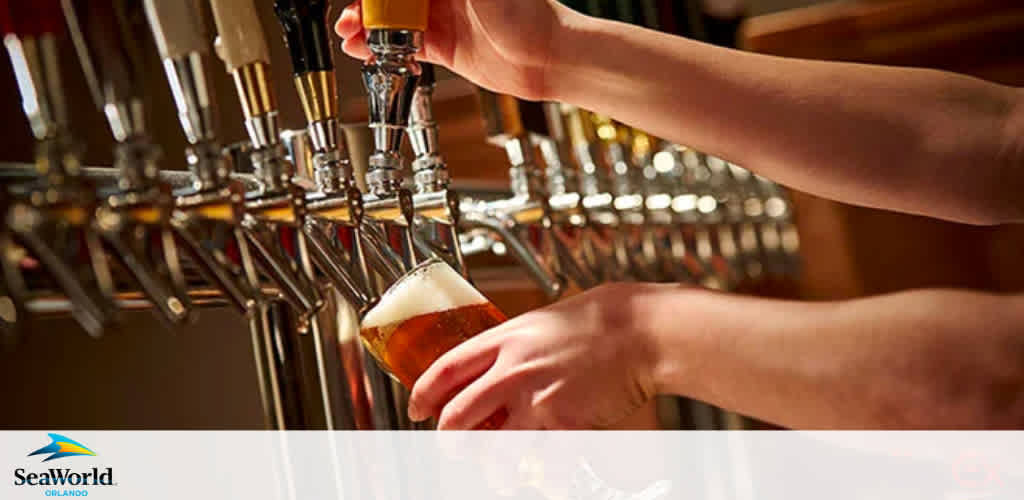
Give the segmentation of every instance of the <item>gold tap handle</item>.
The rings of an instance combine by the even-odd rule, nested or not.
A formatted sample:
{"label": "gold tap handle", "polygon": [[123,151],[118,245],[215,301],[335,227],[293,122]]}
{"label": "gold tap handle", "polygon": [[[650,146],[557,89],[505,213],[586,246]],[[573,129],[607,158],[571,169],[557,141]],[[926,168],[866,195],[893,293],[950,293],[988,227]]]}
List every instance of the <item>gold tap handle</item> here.
{"label": "gold tap handle", "polygon": [[218,32],[216,47],[217,54],[224,62],[229,72],[233,72],[243,66],[255,63],[270,63],[270,54],[266,35],[257,13],[257,8],[254,0],[211,0],[211,5]]}
{"label": "gold tap handle", "polygon": [[596,142],[597,133],[589,112],[570,105],[562,104],[562,112],[566,119],[569,138],[573,146],[578,148]]}
{"label": "gold tap handle", "polygon": [[208,47],[207,40],[202,31],[202,21],[194,3],[190,1],[178,0],[145,0],[146,13],[154,33],[158,50],[162,59],[174,59],[186,56],[190,53],[205,53]]}
{"label": "gold tap handle", "polygon": [[514,97],[508,95],[495,93],[481,88],[478,92],[483,116],[485,123],[485,128],[489,141],[502,147],[507,140],[524,135],[526,132],[518,102]]}
{"label": "gold tap handle", "polygon": [[418,31],[422,32],[427,30],[429,18],[429,0],[364,0],[362,4],[363,24],[366,29],[382,29]]}

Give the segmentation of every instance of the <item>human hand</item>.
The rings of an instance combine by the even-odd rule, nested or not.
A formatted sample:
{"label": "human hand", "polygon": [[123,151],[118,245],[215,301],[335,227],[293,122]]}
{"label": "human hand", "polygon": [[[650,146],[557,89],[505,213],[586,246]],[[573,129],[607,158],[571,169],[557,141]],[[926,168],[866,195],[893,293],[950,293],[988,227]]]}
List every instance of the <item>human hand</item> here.
{"label": "human hand", "polygon": [[[573,15],[572,11],[551,0],[431,0],[429,27],[425,34],[425,46],[419,57],[423,60],[444,66],[475,83],[493,91],[541,101],[548,94],[545,76],[552,54],[557,48],[558,33],[567,17]],[[356,0],[344,10],[335,27],[337,34],[344,39],[343,50],[352,57],[366,59],[370,55],[362,23],[361,0]]]}
{"label": "human hand", "polygon": [[503,408],[509,413],[503,429],[586,429],[611,427],[651,400],[655,393],[654,368],[656,357],[652,339],[639,320],[638,309],[651,285],[617,284],[603,286],[543,309],[514,318],[461,344],[438,359],[417,381],[411,395],[409,413],[414,421],[438,416],[440,429],[472,429]]}

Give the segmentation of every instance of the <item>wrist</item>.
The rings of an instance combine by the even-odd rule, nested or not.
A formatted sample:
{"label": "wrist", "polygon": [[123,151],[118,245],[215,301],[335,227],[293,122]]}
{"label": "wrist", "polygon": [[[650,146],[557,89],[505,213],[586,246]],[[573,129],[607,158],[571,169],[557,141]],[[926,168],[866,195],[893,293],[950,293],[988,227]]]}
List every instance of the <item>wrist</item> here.
{"label": "wrist", "polygon": [[543,101],[573,102],[574,75],[580,71],[583,56],[590,52],[585,49],[585,41],[589,38],[587,34],[595,30],[595,19],[580,13],[558,2],[553,2],[554,19],[552,27],[551,45],[543,69]]}
{"label": "wrist", "polygon": [[693,386],[700,371],[700,361],[706,357],[699,338],[708,330],[705,319],[708,315],[698,313],[703,307],[699,304],[715,294],[704,289],[674,284],[649,285],[649,291],[636,299],[633,308],[639,337],[643,339],[649,354],[649,375],[657,394],[687,396],[694,396]]}

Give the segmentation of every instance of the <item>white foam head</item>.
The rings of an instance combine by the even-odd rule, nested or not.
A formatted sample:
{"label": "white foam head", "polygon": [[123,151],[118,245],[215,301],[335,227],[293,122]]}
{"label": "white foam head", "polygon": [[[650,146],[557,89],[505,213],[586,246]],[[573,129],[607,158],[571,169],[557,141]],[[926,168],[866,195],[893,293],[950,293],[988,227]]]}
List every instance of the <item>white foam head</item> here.
{"label": "white foam head", "polygon": [[403,321],[416,316],[468,306],[486,303],[487,299],[445,262],[436,261],[416,269],[401,279],[386,292],[376,306],[365,315],[362,324],[364,328],[379,327]]}

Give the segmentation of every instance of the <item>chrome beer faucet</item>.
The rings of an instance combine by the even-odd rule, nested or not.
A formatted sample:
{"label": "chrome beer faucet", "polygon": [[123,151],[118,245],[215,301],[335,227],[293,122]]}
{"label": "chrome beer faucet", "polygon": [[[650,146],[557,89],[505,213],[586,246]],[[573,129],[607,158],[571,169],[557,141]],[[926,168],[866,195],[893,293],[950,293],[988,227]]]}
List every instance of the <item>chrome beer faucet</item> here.
{"label": "chrome beer faucet", "polygon": [[[24,250],[39,262],[57,286],[71,300],[71,313],[88,334],[98,337],[116,316],[115,288],[94,216],[97,203],[92,186],[82,179],[77,147],[69,133],[66,102],[60,86],[59,55],[56,38],[64,31],[60,3],[56,0],[43,0],[35,2],[0,1],[0,12],[5,44],[15,73],[25,113],[36,141],[35,165],[39,179],[27,185],[4,186],[10,192],[5,207],[4,259],[15,259]],[[27,287],[19,269],[20,263],[7,260],[5,264],[5,283],[17,308],[29,309],[32,293]],[[75,246],[85,258],[87,271],[78,271],[74,255],[68,251]]]}
{"label": "chrome beer faucet", "polygon": [[420,223],[421,228],[433,229],[436,237],[420,237],[416,242],[440,240],[439,250],[432,247],[424,249],[424,253],[437,255],[443,258],[464,276],[468,276],[459,240],[458,226],[460,217],[458,196],[449,186],[450,179],[446,162],[440,152],[438,126],[433,115],[433,95],[436,83],[435,71],[432,64],[422,63],[420,77],[417,83],[409,117],[408,136],[415,158],[412,163],[413,179],[415,188],[414,205],[418,215],[434,223],[433,227]]}
{"label": "chrome beer faucet", "polygon": [[[463,207],[464,226],[470,229],[486,229],[496,234],[499,240],[526,269],[530,275],[550,298],[556,298],[563,293],[569,280],[583,288],[588,288],[597,283],[592,274],[586,271],[578,253],[572,251],[576,244],[555,220],[560,216],[551,206],[551,197],[545,185],[543,172],[536,161],[531,131],[546,132],[546,121],[542,107],[526,108],[513,97],[479,90],[489,141],[504,148],[509,159],[509,173],[512,198],[480,203],[469,203]],[[522,114],[523,108],[529,112],[528,121]],[[530,229],[540,229],[534,234]]]}
{"label": "chrome beer faucet", "polygon": [[381,224],[375,232],[383,237],[389,226],[403,227],[402,242],[402,253],[406,270],[416,264],[419,259],[416,247],[416,210],[411,191],[403,186],[403,161],[401,149],[409,122],[421,68],[413,56],[422,47],[424,24],[413,29],[402,26],[367,26],[367,41],[372,55],[362,65],[363,84],[368,93],[369,111],[369,126],[373,134],[374,150],[368,160],[365,178],[368,192],[365,198],[366,217]]}
{"label": "chrome beer faucet", "polygon": [[602,274],[601,267],[614,263],[604,262],[588,241],[595,237],[595,230],[582,203],[583,198],[579,190],[579,169],[576,163],[564,118],[559,103],[541,103],[546,126],[544,130],[537,133],[534,137],[546,166],[545,174],[550,208],[555,219],[554,221],[569,251],[578,265],[581,275],[573,278],[583,290],[599,285]]}
{"label": "chrome beer faucet", "polygon": [[[326,247],[337,244],[338,226],[344,227],[350,235],[351,254],[342,253],[339,258],[323,263],[350,270],[353,284],[341,290],[358,316],[365,313],[388,283],[396,281],[417,257],[412,245],[415,236],[411,192],[402,188],[364,196],[357,186],[344,139],[338,123],[338,94],[327,31],[328,2],[323,0],[276,0],[274,5],[291,56],[294,78],[307,121],[307,132],[287,134],[293,161],[308,163],[316,188],[307,195],[306,204],[310,214],[305,226],[307,235],[314,246]],[[361,352],[362,345],[339,345],[338,350],[351,354],[341,357],[358,428],[410,428],[401,399],[403,393],[375,363],[373,358]],[[406,227],[405,257],[395,252],[388,243],[387,228],[395,225]],[[356,342],[357,333],[353,333],[348,342]]]}
{"label": "chrome beer faucet", "polygon": [[[326,331],[339,311],[334,292],[340,293],[358,310],[367,307],[364,280],[354,278],[345,264],[350,260],[329,237],[331,226],[320,222],[308,209],[306,190],[300,185],[293,162],[286,158],[277,119],[276,95],[270,81],[269,48],[253,0],[213,0],[211,4],[219,34],[217,42],[218,54],[235,80],[252,146],[249,156],[267,197],[277,197],[279,193],[289,192],[295,212],[296,253],[303,276],[312,284],[322,275],[329,285],[319,289],[324,301],[323,313],[310,317],[310,339],[301,339],[299,350],[311,351],[313,369],[303,374],[321,406],[307,412],[307,416],[318,419],[309,423],[312,428],[355,428],[355,417],[351,401],[339,391],[331,391],[332,381],[341,379],[336,364],[328,364],[325,356],[336,349],[325,345],[325,339],[333,338],[333,332]],[[298,59],[300,64],[317,71],[298,74],[297,81],[309,122],[309,135],[314,145],[311,157],[318,187],[317,199],[345,192],[349,187],[350,169],[330,106],[334,105],[333,92],[323,85],[333,81],[333,71],[320,61]],[[295,32],[321,24],[312,19],[324,19],[325,13],[299,12],[300,8],[313,9],[322,4],[280,1],[275,4],[289,35],[289,47],[300,52],[305,48],[295,46],[312,40]],[[293,160],[302,160],[297,157],[293,146]],[[329,78],[315,78],[316,74]],[[270,182],[281,182],[276,187]]]}
{"label": "chrome beer faucet", "polygon": [[614,204],[615,198],[611,191],[611,182],[607,175],[610,170],[606,165],[600,145],[597,141],[597,132],[589,112],[563,103],[561,109],[565,118],[574,155],[580,167],[580,193],[583,197],[582,203],[594,228],[595,238],[588,240],[593,252],[605,262],[614,262],[614,265],[605,266],[603,270],[602,281],[617,281],[634,279],[627,246],[618,230],[622,218]]}
{"label": "chrome beer faucet", "polygon": [[654,271],[661,281],[675,281],[692,284],[698,282],[703,269],[696,257],[696,250],[687,246],[680,227],[680,223],[671,208],[673,187],[664,185],[662,173],[665,168],[664,162],[667,158],[671,169],[671,157],[659,156],[658,152],[663,141],[640,130],[634,129],[631,132],[632,140],[630,146],[633,166],[640,172],[639,191],[644,195],[644,211],[647,227],[643,237],[643,249],[645,257],[655,266]]}
{"label": "chrome beer faucet", "polygon": [[[376,290],[372,285],[371,264],[373,269],[393,269],[393,265],[378,246],[366,243],[363,197],[356,184],[344,137],[340,130],[337,114],[338,102],[337,85],[327,32],[328,2],[321,0],[276,0],[274,5],[291,57],[295,84],[307,122],[307,133],[289,140],[293,162],[299,163],[296,151],[311,151],[308,159],[315,189],[307,193],[305,202],[309,215],[304,224],[303,230],[314,249],[320,249],[318,263],[326,274],[335,276],[336,287],[358,311],[364,311],[374,299]],[[334,224],[347,226],[352,234],[352,255],[328,255],[337,246],[327,234],[336,234]],[[349,261],[350,269],[341,264]]]}
{"label": "chrome beer faucet", "polygon": [[[115,140],[114,165],[120,176],[117,186],[105,197],[97,212],[97,224],[106,244],[129,273],[167,325],[173,328],[182,326],[193,317],[183,267],[177,249],[174,229],[170,222],[174,204],[170,186],[158,179],[159,148],[150,141],[142,98],[142,53],[124,37],[146,35],[141,4],[122,0],[61,0],[63,11],[90,91],[97,106],[106,116]],[[159,243],[159,260],[150,257],[149,241]]]}
{"label": "chrome beer faucet", "polygon": [[643,194],[640,188],[639,175],[643,166],[635,166],[628,147],[632,141],[632,131],[627,127],[602,114],[590,112],[589,117],[593,120],[595,133],[603,165],[599,167],[607,168],[610,187],[610,192],[613,196],[613,206],[619,217],[618,233],[621,245],[625,246],[630,268],[634,277],[642,281],[659,281],[656,263],[657,258],[651,245],[645,245],[646,237],[649,232],[647,211]]}
{"label": "chrome beer faucet", "polygon": [[[309,320],[323,304],[316,290],[281,249],[277,236],[277,224],[288,224],[295,220],[295,208],[291,206],[290,193],[280,194],[267,188],[285,185],[286,180],[274,174],[273,167],[260,171],[261,182],[252,182],[249,199],[244,185],[231,179],[231,166],[216,138],[214,97],[209,86],[208,56],[209,42],[203,31],[198,5],[190,1],[145,0],[145,10],[157,44],[188,143],[186,155],[192,179],[192,186],[178,195],[176,203],[180,213],[187,214],[182,223],[199,225],[226,224],[231,227],[239,257],[238,268],[247,297],[239,297],[245,301],[266,426],[270,429],[290,428],[303,420],[301,396],[286,380],[295,361],[292,352],[280,348],[308,326]],[[265,294],[261,276],[267,276],[274,286],[269,295]],[[234,264],[226,260],[225,265],[234,268]]]}
{"label": "chrome beer faucet", "polygon": [[[189,146],[186,151],[187,162],[194,178],[193,192],[177,199],[179,207],[213,208],[229,219],[236,213],[230,204],[209,205],[206,198],[211,194],[219,196],[218,201],[228,201],[225,190],[230,172],[216,137],[215,104],[206,66],[209,41],[203,33],[196,5],[191,2],[171,2],[160,0],[145,0],[146,13],[153,31]],[[275,283],[281,296],[295,310],[300,330],[304,329],[309,319],[322,305],[322,300],[315,288],[277,244],[278,226],[292,224],[298,219],[296,212],[302,208],[294,205],[287,174],[278,163],[266,160],[256,172],[257,189],[247,194],[239,228],[248,246],[260,271]]]}

